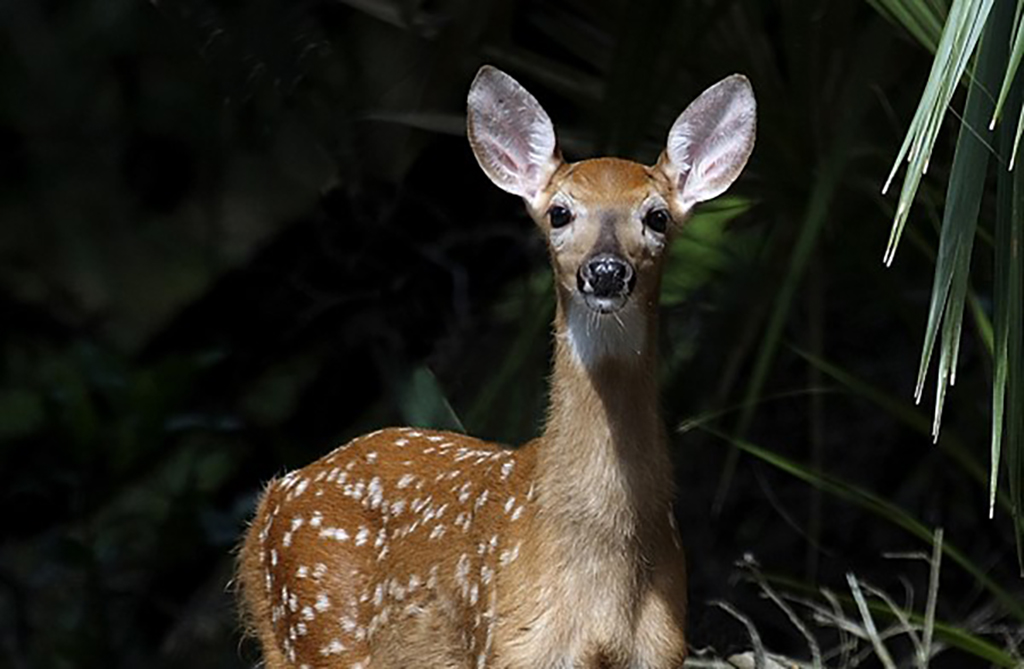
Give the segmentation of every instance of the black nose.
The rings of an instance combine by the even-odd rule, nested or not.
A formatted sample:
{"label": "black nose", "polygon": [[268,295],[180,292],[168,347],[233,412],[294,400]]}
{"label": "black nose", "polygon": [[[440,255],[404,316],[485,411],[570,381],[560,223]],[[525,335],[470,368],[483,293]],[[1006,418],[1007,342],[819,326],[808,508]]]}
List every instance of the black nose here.
{"label": "black nose", "polygon": [[626,262],[616,256],[609,254],[601,254],[590,259],[581,266],[577,275],[579,291],[589,293],[597,297],[612,297],[627,294],[631,291],[635,282],[635,277],[632,267]]}

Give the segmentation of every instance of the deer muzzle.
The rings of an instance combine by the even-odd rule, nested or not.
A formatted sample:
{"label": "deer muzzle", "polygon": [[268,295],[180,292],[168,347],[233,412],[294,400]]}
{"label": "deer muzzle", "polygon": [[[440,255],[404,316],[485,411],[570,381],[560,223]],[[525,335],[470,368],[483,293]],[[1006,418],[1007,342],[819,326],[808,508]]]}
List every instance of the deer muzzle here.
{"label": "deer muzzle", "polygon": [[627,261],[614,254],[602,253],[590,258],[582,264],[577,272],[577,283],[578,289],[589,307],[601,313],[611,313],[622,308],[635,286],[636,276],[634,269]]}

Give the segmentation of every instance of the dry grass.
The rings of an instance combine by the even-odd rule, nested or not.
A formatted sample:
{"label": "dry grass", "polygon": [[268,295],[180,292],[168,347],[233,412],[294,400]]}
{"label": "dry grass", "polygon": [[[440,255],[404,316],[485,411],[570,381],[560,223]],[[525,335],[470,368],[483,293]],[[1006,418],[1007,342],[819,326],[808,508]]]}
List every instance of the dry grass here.
{"label": "dry grass", "polygon": [[[712,602],[747,629],[751,650],[722,658],[713,648],[695,649],[684,666],[695,669],[850,669],[863,666],[927,668],[938,654],[954,651],[971,660],[989,661],[994,666],[1024,667],[1021,651],[1024,640],[1024,625],[1000,623],[1000,613],[996,605],[982,606],[946,633],[962,635],[959,643],[954,644],[937,634],[935,612],[940,580],[943,533],[940,529],[935,532],[932,553],[894,554],[885,557],[925,561],[929,569],[929,584],[922,612],[915,612],[914,592],[908,584],[901,605],[892,595],[848,572],[847,579],[849,595],[841,595],[822,588],[812,596],[778,590],[761,570],[755,559],[748,555],[737,565],[747,579],[759,588],[761,595],[772,602],[806,641],[808,659],[799,659],[772,653],[765,647],[755,621],[727,602]],[[984,651],[989,647],[981,637],[996,641],[1000,648],[996,657]],[[819,638],[828,636],[839,641],[823,651]]]}

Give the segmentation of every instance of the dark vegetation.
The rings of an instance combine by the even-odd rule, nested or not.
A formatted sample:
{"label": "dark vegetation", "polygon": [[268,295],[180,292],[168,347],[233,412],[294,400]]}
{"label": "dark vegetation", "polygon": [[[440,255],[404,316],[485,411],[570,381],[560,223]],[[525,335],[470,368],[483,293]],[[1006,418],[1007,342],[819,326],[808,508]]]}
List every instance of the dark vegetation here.
{"label": "dark vegetation", "polygon": [[[464,95],[477,66],[489,61],[520,79],[548,108],[570,159],[608,153],[653,163],[674,116],[707,85],[734,71],[750,76],[760,104],[758,145],[746,174],[727,196],[705,208],[674,247],[662,305],[663,407],[673,435],[680,499],[677,512],[690,556],[693,644],[727,653],[750,645],[744,628],[708,601],[724,599],[750,616],[771,649],[806,656],[804,639],[734,564],[749,552],[780,588],[813,598],[821,586],[849,596],[845,573],[853,572],[921,614],[927,590],[928,564],[888,557],[889,552],[931,552],[930,531],[943,527],[947,549],[940,582],[937,618],[1013,657],[1024,619],[1011,516],[1005,503],[986,519],[991,359],[983,331],[968,325],[938,444],[929,439],[931,407],[911,404],[956,119],[943,133],[893,268],[881,266],[895,200],[879,193],[929,71],[930,55],[865,3],[854,1],[373,0],[212,2],[197,0],[8,0],[0,6],[0,455],[5,516],[0,544],[0,667],[213,667],[253,665],[256,648],[240,642],[230,589],[232,553],[262,482],[372,428],[401,423],[452,425],[455,415],[472,434],[516,444],[536,434],[542,420],[552,304],[544,248],[517,200],[492,187],[477,169],[462,133]],[[991,306],[991,241],[975,245],[974,304],[983,315]],[[944,652],[932,666],[987,666],[969,649]],[[793,462],[855,487],[836,489],[816,473],[794,477]],[[865,502],[865,490],[892,506]]]}

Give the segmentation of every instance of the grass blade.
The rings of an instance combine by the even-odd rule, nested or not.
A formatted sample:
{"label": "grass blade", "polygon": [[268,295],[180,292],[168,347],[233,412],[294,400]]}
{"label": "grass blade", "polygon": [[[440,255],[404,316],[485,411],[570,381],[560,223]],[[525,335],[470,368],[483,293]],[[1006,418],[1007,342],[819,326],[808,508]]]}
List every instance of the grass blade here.
{"label": "grass blade", "polygon": [[929,587],[924,617],[921,665],[926,666],[931,654],[932,641],[934,636],[935,620],[941,565],[942,550],[944,534],[942,528],[937,528],[934,534],[932,542],[933,550],[930,562]]}
{"label": "grass blade", "polygon": [[764,594],[784,613],[791,623],[805,639],[812,657],[811,669],[822,669],[823,665],[822,654],[819,644],[808,628],[784,598],[778,594],[765,578],[756,562],[753,558],[746,558],[739,564],[747,569]]}
{"label": "grass blade", "polygon": [[[877,62],[884,62],[887,51],[876,47],[870,32],[865,34],[858,44],[858,53],[866,54],[851,67],[840,95],[842,114],[835,125],[837,129],[831,144],[815,171],[815,181],[806,205],[797,240],[785,270],[785,275],[769,314],[765,331],[761,336],[751,374],[745,390],[741,413],[735,428],[736,434],[743,434],[752,420],[767,377],[775,358],[797,292],[804,278],[809,261],[815,251],[820,234],[832,212],[835,198],[851,158],[856,134],[863,120],[865,109],[863,87],[867,86]],[[729,489],[739,453],[733,449],[723,468],[713,507],[715,514],[720,510]]]}
{"label": "grass blade", "polygon": [[766,654],[764,646],[759,633],[752,620],[730,604],[719,600],[715,600],[710,603],[726,612],[740,622],[746,629],[750,637],[750,641],[753,648],[754,660],[754,667],[757,669],[764,669],[766,666]]}
{"label": "grass blade", "polygon": [[[957,625],[937,620],[933,624],[934,638],[996,666],[1011,669],[1021,669],[1020,660],[987,640]],[[819,591],[813,586],[795,578],[774,574],[766,574],[765,579],[792,592],[801,592],[808,596],[822,596],[831,603],[834,610],[837,606],[841,612],[843,606],[855,605],[851,597],[837,595],[826,590]],[[868,601],[867,604],[873,615],[880,619],[889,619],[895,617],[889,607],[881,603]],[[913,613],[909,616],[911,621],[924,625],[924,620],[919,614]],[[814,606],[813,602],[807,601],[804,605]],[[820,607],[819,611],[824,615],[825,609]],[[833,617],[838,617],[838,613],[832,612]],[[840,664],[839,666],[851,666],[848,664]]]}
{"label": "grass blade", "polygon": [[875,650],[876,654],[886,669],[896,669],[896,666],[879,635],[869,608],[856,577],[851,573],[847,573],[846,577],[858,609],[864,624],[864,629]]}
{"label": "grass blade", "polygon": [[[933,535],[931,530],[900,507],[871,492],[827,474],[814,471],[779,454],[755,445],[747,441],[710,430],[708,431],[736,445],[743,451],[838,498],[854,504],[903,529],[922,540],[931,543]],[[984,570],[974,563],[962,552],[948,542],[943,542],[943,553],[965,570],[983,587],[991,593],[1004,610],[1019,620],[1024,621],[1024,602],[1001,587]]]}
{"label": "grass blade", "polygon": [[[851,392],[867,400],[882,409],[907,426],[923,434],[929,434],[931,422],[912,405],[906,403],[859,378],[834,364],[799,349],[794,350],[817,368],[841,384]],[[946,433],[938,444],[939,448],[951,457],[961,469],[980,485],[987,486],[989,482],[989,474],[967,446],[954,434]],[[1012,512],[1012,505],[1008,496],[1004,493],[997,493],[997,503],[1006,510]]]}
{"label": "grass blade", "polygon": [[433,373],[425,366],[418,366],[396,384],[396,403],[406,424],[461,432],[465,432],[463,425],[449,403],[445,393]]}

